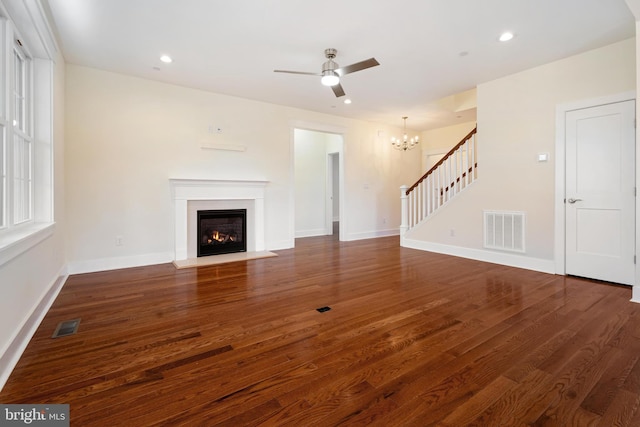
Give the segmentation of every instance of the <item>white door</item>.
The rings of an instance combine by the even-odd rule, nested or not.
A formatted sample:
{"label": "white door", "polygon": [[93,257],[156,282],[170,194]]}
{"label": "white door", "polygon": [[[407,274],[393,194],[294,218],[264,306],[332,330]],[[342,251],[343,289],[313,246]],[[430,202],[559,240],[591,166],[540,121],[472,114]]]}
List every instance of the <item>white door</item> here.
{"label": "white door", "polygon": [[565,190],[566,252],[566,274],[630,285],[634,283],[635,221],[635,100],[616,103],[566,112],[566,175]]}

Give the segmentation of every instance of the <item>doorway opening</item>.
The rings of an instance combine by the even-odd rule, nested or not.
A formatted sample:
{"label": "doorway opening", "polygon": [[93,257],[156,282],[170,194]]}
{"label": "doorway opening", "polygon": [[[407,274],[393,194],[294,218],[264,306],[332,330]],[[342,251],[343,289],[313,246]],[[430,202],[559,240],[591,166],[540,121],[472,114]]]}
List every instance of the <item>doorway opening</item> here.
{"label": "doorway opening", "polygon": [[342,241],[345,230],[343,212],[344,197],[343,192],[343,135],[339,133],[295,128],[293,141],[294,177],[294,238],[300,238],[318,236],[335,235]]}

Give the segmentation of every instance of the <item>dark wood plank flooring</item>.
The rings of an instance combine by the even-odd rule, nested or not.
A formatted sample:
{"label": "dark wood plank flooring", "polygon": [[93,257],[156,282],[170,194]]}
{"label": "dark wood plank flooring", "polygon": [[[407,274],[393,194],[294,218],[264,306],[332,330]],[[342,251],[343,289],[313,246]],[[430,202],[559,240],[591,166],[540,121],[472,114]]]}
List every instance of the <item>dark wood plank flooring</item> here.
{"label": "dark wood plank flooring", "polygon": [[[640,426],[640,305],[630,303],[631,289],[587,280],[551,275],[402,248],[397,237],[340,243],[333,237],[298,239],[295,249],[279,251],[279,257],[178,271],[170,264],[71,276],[39,328],[0,396],[1,403],[69,403],[72,426],[224,425],[235,426],[253,425],[508,426]],[[59,321],[82,318],[77,335],[55,339],[50,337]],[[325,305],[332,310],[322,313],[315,310]]]}

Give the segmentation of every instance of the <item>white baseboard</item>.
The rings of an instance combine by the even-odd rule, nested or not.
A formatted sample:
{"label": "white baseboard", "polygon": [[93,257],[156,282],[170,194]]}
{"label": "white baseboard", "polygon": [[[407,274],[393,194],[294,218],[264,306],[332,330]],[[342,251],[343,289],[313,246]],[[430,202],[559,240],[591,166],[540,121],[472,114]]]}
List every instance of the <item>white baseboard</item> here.
{"label": "white baseboard", "polygon": [[632,286],[632,297],[630,301],[636,303],[640,303],[640,285],[634,285],[636,286]]}
{"label": "white baseboard", "polygon": [[317,229],[301,230],[295,231],[295,238],[313,237],[326,235],[326,229],[322,228],[321,229]]}
{"label": "white baseboard", "polygon": [[382,237],[395,236],[400,234],[399,228],[394,228],[392,229],[376,230],[367,232],[351,233],[347,235],[347,241],[364,240],[364,239],[377,238]]}
{"label": "white baseboard", "polygon": [[138,255],[126,257],[118,257],[78,261],[73,261],[68,264],[68,270],[69,274],[78,274],[102,271],[151,265],[172,262],[174,259],[174,254],[171,252],[163,252],[161,253],[155,253]]}
{"label": "white baseboard", "polygon": [[48,286],[44,293],[22,325],[15,334],[10,343],[0,357],[0,391],[3,388],[10,375],[21,357],[28,344],[62,288],[67,279],[68,275],[63,273],[65,269],[63,268],[56,279]]}
{"label": "white baseboard", "polygon": [[493,251],[467,248],[404,238],[401,241],[401,246],[421,250],[449,255],[508,266],[537,271],[551,274],[555,274],[555,261],[529,257],[525,256]]}
{"label": "white baseboard", "polygon": [[295,240],[282,240],[278,241],[270,241],[268,246],[268,250],[271,251],[278,250],[282,250],[294,248],[295,244]]}

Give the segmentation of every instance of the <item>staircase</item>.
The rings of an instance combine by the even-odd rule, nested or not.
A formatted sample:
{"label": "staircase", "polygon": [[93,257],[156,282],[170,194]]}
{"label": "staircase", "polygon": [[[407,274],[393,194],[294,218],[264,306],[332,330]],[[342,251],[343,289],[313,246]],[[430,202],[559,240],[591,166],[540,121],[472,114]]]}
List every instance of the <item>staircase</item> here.
{"label": "staircase", "polygon": [[456,195],[477,179],[477,144],[476,140],[477,126],[457,144],[451,150],[414,184],[410,187],[401,186],[401,200],[402,204],[400,233],[402,237],[406,232],[432,215]]}

